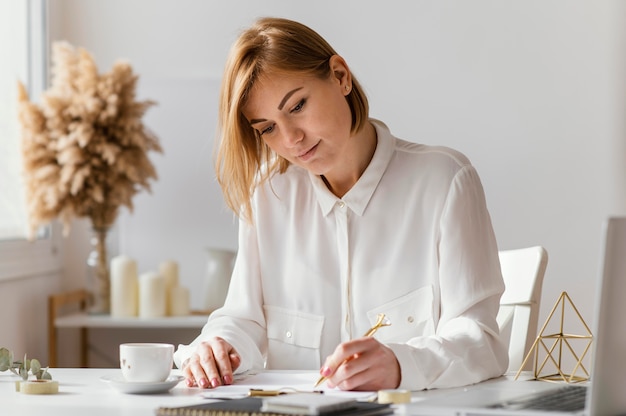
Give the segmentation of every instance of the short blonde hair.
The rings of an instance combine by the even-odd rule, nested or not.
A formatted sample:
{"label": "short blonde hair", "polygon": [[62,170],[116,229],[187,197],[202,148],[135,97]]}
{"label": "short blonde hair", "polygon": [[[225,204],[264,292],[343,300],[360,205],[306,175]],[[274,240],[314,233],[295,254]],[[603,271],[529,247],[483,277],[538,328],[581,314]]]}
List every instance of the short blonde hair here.
{"label": "short blonde hair", "polygon": [[[326,78],[330,76],[329,60],[336,52],[319,34],[301,23],[281,18],[261,18],[241,34],[232,47],[226,63],[221,87],[218,118],[220,138],[216,161],[216,174],[227,204],[235,213],[252,222],[251,197],[257,185],[277,172],[282,174],[290,164],[287,160],[275,154],[263,141],[244,116],[242,111],[253,85],[262,75],[270,73],[288,73]],[[346,96],[352,115],[352,133],[360,131],[367,122],[369,109],[366,94],[352,74],[352,91]]]}

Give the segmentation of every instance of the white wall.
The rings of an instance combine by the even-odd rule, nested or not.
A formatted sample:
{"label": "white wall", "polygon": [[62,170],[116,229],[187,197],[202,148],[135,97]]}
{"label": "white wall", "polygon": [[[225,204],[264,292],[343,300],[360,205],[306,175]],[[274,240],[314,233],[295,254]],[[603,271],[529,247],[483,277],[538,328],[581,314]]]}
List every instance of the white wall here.
{"label": "white wall", "polygon": [[[544,319],[562,290],[568,292],[587,321],[591,323],[593,294],[599,269],[602,220],[609,214],[626,214],[625,177],[624,75],[626,6],[618,1],[555,0],[479,1],[406,1],[320,0],[313,2],[238,0],[225,2],[193,0],[50,0],[52,38],[67,40],[92,52],[101,70],[108,70],[117,58],[127,58],[140,76],[140,97],[160,102],[145,119],[161,138],[166,153],[153,156],[160,176],[151,194],[138,195],[134,214],[124,213],[119,223],[120,248],[138,259],[140,270],[156,267],[159,261],[172,257],[181,262],[183,284],[199,289],[204,263],[203,246],[236,247],[235,223],[225,209],[212,175],[210,155],[215,126],[216,88],[228,48],[240,30],[258,16],[275,15],[298,19],[322,33],[346,59],[370,96],[372,116],[384,120],[396,135],[417,142],[448,145],[463,151],[472,159],[482,177],[499,244],[502,249],[541,244],[550,252],[540,320]],[[66,279],[80,283],[84,254],[70,252],[66,265]],[[84,248],[87,230],[73,233],[67,244]]]}

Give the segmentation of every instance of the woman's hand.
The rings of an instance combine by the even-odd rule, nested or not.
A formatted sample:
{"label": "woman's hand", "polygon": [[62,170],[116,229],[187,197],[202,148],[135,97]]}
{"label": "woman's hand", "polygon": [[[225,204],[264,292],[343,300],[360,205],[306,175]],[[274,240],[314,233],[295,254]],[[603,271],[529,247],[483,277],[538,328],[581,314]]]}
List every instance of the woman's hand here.
{"label": "woman's hand", "polygon": [[214,388],[221,385],[228,385],[233,383],[233,372],[238,368],[241,363],[240,355],[237,352],[228,342],[219,337],[215,337],[210,340],[200,343],[193,354],[183,365],[182,372],[186,379],[186,383],[188,387],[197,386],[203,388]]}
{"label": "woman's hand", "polygon": [[343,390],[361,390],[372,391],[397,388],[401,380],[400,366],[395,355],[392,350],[372,337],[365,337],[342,343],[338,346],[332,355],[327,358],[320,372],[321,375],[327,377],[327,386],[331,388],[337,387]]}

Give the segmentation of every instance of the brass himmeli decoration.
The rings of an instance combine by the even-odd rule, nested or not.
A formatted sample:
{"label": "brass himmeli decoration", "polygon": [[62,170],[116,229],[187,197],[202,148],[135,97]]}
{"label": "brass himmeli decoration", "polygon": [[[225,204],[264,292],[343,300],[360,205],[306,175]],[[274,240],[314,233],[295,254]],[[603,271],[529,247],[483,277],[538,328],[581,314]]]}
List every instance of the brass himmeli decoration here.
{"label": "brass himmeli decoration", "polygon": [[[591,331],[567,293],[562,292],[546,320],[530,350],[521,365],[514,379],[518,378],[530,357],[534,357],[534,378],[538,380],[556,382],[563,381],[569,383],[575,383],[588,380],[590,376],[582,361],[590,350],[593,338]],[[586,330],[586,334],[580,335],[564,333],[566,300]],[[558,308],[561,313],[558,332],[546,334],[546,329]],[[563,368],[563,354],[568,351],[577,362],[569,375]],[[585,347],[579,356],[572,344],[572,340],[586,340]],[[546,373],[552,365],[555,371]],[[540,353],[544,353],[545,357],[540,360]],[[584,375],[577,375],[580,371]]]}

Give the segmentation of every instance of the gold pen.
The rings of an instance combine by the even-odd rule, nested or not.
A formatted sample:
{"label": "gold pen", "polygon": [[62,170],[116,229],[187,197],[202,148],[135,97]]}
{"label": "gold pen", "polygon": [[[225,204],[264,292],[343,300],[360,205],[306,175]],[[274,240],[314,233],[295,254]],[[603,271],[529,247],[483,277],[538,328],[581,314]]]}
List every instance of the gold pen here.
{"label": "gold pen", "polygon": [[[387,326],[392,325],[390,321],[383,313],[377,315],[377,321],[362,337],[369,337],[373,336],[376,331],[383,326]],[[324,381],[328,378],[322,375],[318,380],[314,386],[314,388],[320,385]],[[347,358],[344,362],[348,361],[351,358]]]}
{"label": "gold pen", "polygon": [[262,397],[275,396],[293,393],[307,393],[318,394],[322,394],[325,392],[318,390],[308,391],[298,390],[291,388],[284,388],[273,390],[268,390],[251,388],[248,393],[248,396],[255,397]]}

